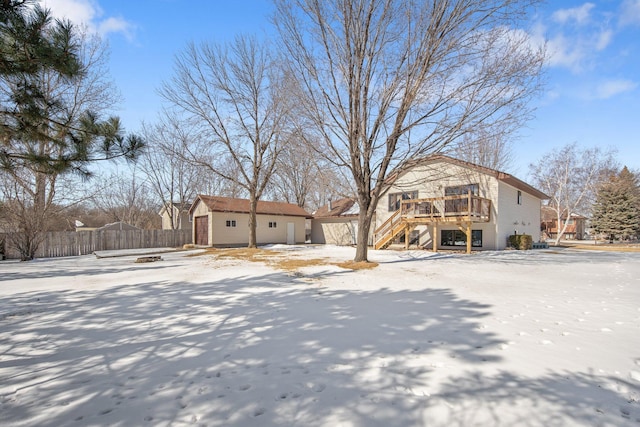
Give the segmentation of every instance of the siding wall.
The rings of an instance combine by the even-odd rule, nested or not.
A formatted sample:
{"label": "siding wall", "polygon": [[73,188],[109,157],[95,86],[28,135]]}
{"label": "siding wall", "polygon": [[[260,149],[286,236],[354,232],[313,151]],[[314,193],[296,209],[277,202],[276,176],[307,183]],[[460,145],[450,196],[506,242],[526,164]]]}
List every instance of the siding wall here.
{"label": "siding wall", "polygon": [[497,244],[497,249],[504,249],[507,244],[507,237],[517,232],[517,234],[528,234],[532,236],[534,242],[540,241],[541,235],[540,229],[541,219],[541,200],[523,191],[522,192],[522,204],[517,204],[517,189],[505,183],[501,182],[499,184],[500,197],[498,205]]}
{"label": "siding wall", "polygon": [[[209,246],[232,246],[247,245],[249,240],[249,214],[245,213],[221,212],[210,212],[204,203],[199,202],[193,210],[192,214],[194,218],[198,216],[207,216],[209,223]],[[291,222],[295,223],[295,243],[305,243],[305,218],[279,215],[266,215],[258,214],[257,219],[257,244],[287,243],[287,223]],[[235,221],[236,227],[227,227],[226,221]],[[269,227],[269,222],[275,223],[276,227]],[[196,236],[192,236],[193,242]]]}
{"label": "siding wall", "polygon": [[345,245],[354,245],[357,234],[357,218],[319,218],[312,221],[311,238],[312,243],[322,244]]}
{"label": "siding wall", "polygon": [[[213,245],[244,245],[248,244],[249,238],[249,214],[238,213],[213,212],[211,215],[211,228],[213,236],[210,242]],[[283,244],[287,243],[287,223],[291,222],[295,224],[295,243],[305,243],[305,218],[279,215],[265,215],[259,214],[257,217],[257,223],[256,236],[258,244]],[[227,227],[227,221],[235,221],[236,227]],[[269,227],[269,222],[275,223],[275,227]]]}

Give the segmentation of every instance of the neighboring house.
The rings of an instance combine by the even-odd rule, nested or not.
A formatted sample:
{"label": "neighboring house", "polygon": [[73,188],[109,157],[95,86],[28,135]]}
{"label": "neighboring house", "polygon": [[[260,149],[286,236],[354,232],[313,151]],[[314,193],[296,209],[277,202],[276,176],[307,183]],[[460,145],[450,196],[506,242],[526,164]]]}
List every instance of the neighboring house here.
{"label": "neighboring house", "polygon": [[329,201],[328,205],[323,206],[313,213],[313,217],[311,229],[311,243],[342,245],[351,245],[356,243],[359,210],[359,206],[355,200],[348,198],[344,198],[334,202]]}
{"label": "neighboring house", "polygon": [[386,189],[377,206],[374,227],[374,248],[379,249],[394,243],[404,243],[407,248],[411,244],[435,250],[440,249],[492,250],[506,249],[508,236],[515,234],[529,234],[535,242],[540,240],[540,223],[541,201],[548,198],[545,194],[509,174],[442,155],[434,155],[423,159],[413,161],[395,175],[391,185]]}
{"label": "neighboring house", "polygon": [[[541,209],[541,231],[544,239],[556,239],[558,234],[557,213],[553,208],[544,205]],[[572,213],[568,222],[567,227],[562,237],[563,239],[570,240],[583,240],[586,238],[587,218],[578,214]],[[560,228],[561,230],[567,218],[566,212],[562,215]]]}
{"label": "neighboring house", "polygon": [[[249,200],[214,196],[198,195],[188,211],[193,223],[193,240],[196,245],[207,246],[236,246],[247,245],[249,241]],[[305,242],[306,227],[304,222],[312,216],[297,205],[286,203],[262,201],[258,201],[257,208],[257,222],[256,235],[258,244],[281,243],[292,244]]]}
{"label": "neighboring house", "polygon": [[93,229],[96,231],[129,231],[142,230],[138,227],[136,227],[127,223],[121,222],[116,222],[112,223],[106,224],[104,226],[97,228]]}
{"label": "neighboring house", "polygon": [[162,219],[162,230],[190,230],[192,227],[192,223],[190,222],[189,211],[192,203],[171,203],[171,204],[163,206],[159,213]]}

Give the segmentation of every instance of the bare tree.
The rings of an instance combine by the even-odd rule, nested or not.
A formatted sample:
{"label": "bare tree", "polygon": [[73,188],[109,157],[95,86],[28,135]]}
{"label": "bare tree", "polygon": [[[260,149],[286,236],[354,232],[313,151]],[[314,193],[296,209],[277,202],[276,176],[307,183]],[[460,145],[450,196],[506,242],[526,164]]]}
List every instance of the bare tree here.
{"label": "bare tree", "polygon": [[159,228],[160,218],[158,214],[160,206],[154,198],[149,184],[144,176],[137,171],[136,166],[127,171],[115,171],[109,176],[101,180],[104,186],[103,190],[97,193],[92,199],[94,206],[106,216],[110,222],[123,222],[144,229],[152,229]]}
{"label": "bare tree", "polygon": [[225,45],[203,43],[199,46],[192,44],[176,58],[175,74],[171,80],[163,85],[160,93],[165,99],[188,115],[192,125],[199,126],[204,136],[202,140],[190,148],[189,156],[193,162],[208,167],[212,172],[242,188],[247,193],[250,203],[249,226],[249,247],[256,247],[256,207],[268,184],[274,171],[278,155],[288,134],[285,129],[287,116],[289,112],[288,97],[282,83],[283,79],[267,46],[250,37],[237,37],[233,43]]}
{"label": "bare tree", "polygon": [[148,148],[143,155],[139,164],[140,169],[146,176],[148,185],[161,204],[166,208],[173,229],[178,223],[176,216],[195,200],[196,196],[209,186],[207,182],[207,170],[201,166],[193,163],[188,158],[188,147],[193,145],[198,139],[197,129],[179,120],[176,115],[164,114],[156,125],[144,125],[143,134]]}
{"label": "bare tree", "polygon": [[555,245],[558,245],[572,219],[572,215],[578,213],[585,214],[591,211],[599,185],[617,168],[614,158],[614,149],[602,150],[597,147],[582,150],[576,143],[571,143],[545,154],[536,164],[530,164],[530,171],[534,185],[550,197],[548,205],[556,215],[556,222],[558,229]]}
{"label": "bare tree", "polygon": [[76,45],[82,73],[71,79],[54,70],[44,68],[29,76],[27,84],[19,78],[7,78],[0,85],[0,94],[5,100],[17,97],[23,85],[28,84],[42,96],[42,104],[46,104],[47,121],[40,122],[37,133],[29,132],[6,141],[0,166],[4,171],[7,182],[4,186],[4,198],[14,210],[12,228],[15,232],[13,244],[19,248],[23,260],[32,259],[40,242],[42,235],[50,226],[52,214],[51,209],[60,198],[57,189],[74,172],[83,176],[89,175],[86,165],[91,162],[93,150],[101,150],[99,141],[90,138],[91,142],[74,134],[83,134],[85,128],[97,127],[101,129],[98,133],[108,135],[104,141],[105,147],[111,144],[106,140],[124,138],[117,118],[101,123],[93,112],[106,112],[119,100],[118,93],[106,74],[107,52],[104,44],[95,36],[76,30],[72,34],[72,42]]}
{"label": "bare tree", "polygon": [[505,133],[499,132],[491,132],[481,128],[465,135],[458,141],[451,145],[449,149],[445,150],[447,154],[459,159],[495,170],[504,171],[508,171],[512,168],[513,162],[513,153],[512,144],[510,139],[510,132]]}
{"label": "bare tree", "polygon": [[496,126],[505,130],[514,129],[529,115],[528,101],[539,88],[539,77],[544,58],[543,48],[533,47],[526,33],[514,27],[534,1],[497,0],[453,0],[431,1],[377,0],[276,0],[276,12],[273,20],[280,33],[291,75],[298,79],[301,95],[297,102],[306,129],[314,132],[314,138],[323,142],[318,149],[338,166],[349,170],[356,188],[360,210],[355,261],[367,261],[367,239],[376,205],[393,175],[391,171],[401,167],[408,159],[436,152],[481,125],[486,128]]}
{"label": "bare tree", "polygon": [[318,198],[322,199],[327,191],[336,191],[334,186],[340,184],[331,178],[335,177],[333,165],[313,150],[310,150],[307,144],[303,142],[304,138],[292,138],[284,150],[280,153],[271,183],[267,189],[270,197],[276,200],[282,200],[309,209],[318,207],[316,202]]}

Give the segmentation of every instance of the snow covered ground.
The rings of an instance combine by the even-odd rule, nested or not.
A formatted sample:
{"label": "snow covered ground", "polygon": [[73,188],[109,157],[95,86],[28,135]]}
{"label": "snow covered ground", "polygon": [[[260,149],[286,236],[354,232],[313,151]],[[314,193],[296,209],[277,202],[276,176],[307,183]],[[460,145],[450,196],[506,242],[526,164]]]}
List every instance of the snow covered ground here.
{"label": "snow covered ground", "polygon": [[[5,426],[399,426],[640,426],[640,254],[564,250],[486,252],[470,255],[421,252],[372,251],[369,258],[381,264],[373,270],[349,271],[329,264],[307,267],[293,273],[246,261],[205,256],[186,257],[184,252],[162,254],[163,262],[134,264],[135,256],[98,259],[92,256],[39,260],[30,263],[0,262],[0,425]],[[289,257],[352,259],[353,248],[295,246],[274,248],[287,251]]]}

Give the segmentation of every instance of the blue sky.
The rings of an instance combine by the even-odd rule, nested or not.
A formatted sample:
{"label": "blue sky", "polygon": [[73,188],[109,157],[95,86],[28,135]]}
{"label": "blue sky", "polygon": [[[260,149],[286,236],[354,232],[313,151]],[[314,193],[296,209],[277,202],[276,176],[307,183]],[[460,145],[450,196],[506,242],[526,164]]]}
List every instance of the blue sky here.
{"label": "blue sky", "polygon": [[[549,52],[545,90],[535,102],[535,116],[522,131],[515,144],[515,166],[511,172],[522,178],[527,178],[529,163],[535,162],[546,152],[574,141],[581,147],[615,147],[619,163],[640,171],[640,0],[602,0],[588,1],[548,1],[532,14],[529,31],[534,42],[546,40]],[[161,102],[156,89],[171,77],[174,57],[191,41],[226,41],[241,33],[264,34],[269,31],[268,15],[272,9],[270,0],[129,0],[40,0],[55,14],[89,26],[108,42],[111,51],[110,72],[125,101],[116,109],[128,131],[138,131],[143,120],[150,123],[156,119]]]}

